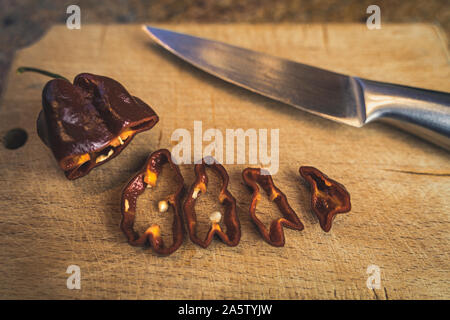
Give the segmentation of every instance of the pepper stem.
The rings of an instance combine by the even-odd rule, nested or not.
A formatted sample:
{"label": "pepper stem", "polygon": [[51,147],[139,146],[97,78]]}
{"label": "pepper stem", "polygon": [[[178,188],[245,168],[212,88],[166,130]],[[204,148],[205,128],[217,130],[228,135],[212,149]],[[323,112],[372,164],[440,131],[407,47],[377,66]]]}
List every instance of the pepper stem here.
{"label": "pepper stem", "polygon": [[68,79],[58,74],[52,73],[41,69],[30,67],[19,67],[16,72],[19,74],[21,74],[25,72],[34,72],[48,76],[53,78],[62,79],[69,81]]}

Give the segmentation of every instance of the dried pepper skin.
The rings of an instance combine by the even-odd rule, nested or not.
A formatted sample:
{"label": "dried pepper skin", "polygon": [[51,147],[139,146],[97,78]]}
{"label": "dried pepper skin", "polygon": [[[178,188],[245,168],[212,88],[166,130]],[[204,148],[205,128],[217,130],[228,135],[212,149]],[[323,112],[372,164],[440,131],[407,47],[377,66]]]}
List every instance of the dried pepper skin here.
{"label": "dried pepper skin", "polygon": [[[184,204],[184,213],[188,228],[189,235],[192,242],[204,248],[207,248],[216,234],[223,242],[229,246],[237,246],[240,240],[241,235],[240,224],[236,210],[236,200],[228,190],[229,177],[224,167],[218,163],[211,157],[207,157],[203,159],[201,164],[196,164],[194,167],[196,178],[189,191]],[[219,196],[220,203],[224,205],[225,209],[223,217],[223,221],[226,227],[226,232],[223,232],[218,222],[211,218],[212,224],[204,240],[197,237],[197,216],[195,210],[195,205],[199,194],[207,192],[208,178],[206,172],[206,167],[211,168],[222,180],[222,185]],[[218,220],[220,220],[220,214]]]}
{"label": "dried pepper skin", "polygon": [[[131,245],[136,246],[145,246],[150,245],[157,254],[164,255],[169,255],[176,251],[181,245],[184,239],[184,231],[181,207],[181,199],[184,189],[184,179],[177,165],[172,161],[170,152],[166,149],[161,149],[152,153],[147,160],[144,166],[128,183],[123,190],[121,201],[121,208],[122,218],[120,227]],[[177,188],[175,192],[167,197],[164,201],[167,205],[167,211],[170,206],[173,208],[174,217],[172,226],[173,238],[172,246],[166,247],[161,236],[161,230],[159,225],[153,224],[146,230],[144,234],[140,235],[134,230],[134,225],[136,214],[137,199],[146,189],[155,187],[159,175],[165,163],[169,165],[176,175]]]}
{"label": "dried pepper skin", "polygon": [[302,166],[299,170],[302,177],[310,184],[311,194],[311,206],[318,218],[321,227],[325,232],[329,232],[332,226],[332,222],[337,214],[348,212],[351,210],[350,194],[343,185],[330,178],[319,170],[313,167],[307,166]]}
{"label": "dried pepper skin", "polygon": [[54,79],[49,81],[43,89],[42,98],[43,108],[40,113],[37,122],[37,132],[41,139],[52,151],[59,165],[64,171],[67,178],[71,180],[81,177],[89,173],[93,168],[110,160],[119,154],[131,141],[136,134],[152,128],[159,120],[158,116],[148,105],[138,98],[133,96],[118,82],[110,78],[86,73],[82,73],[76,76],[72,84],[64,79]]}
{"label": "dried pepper skin", "polygon": [[[245,183],[253,192],[252,199],[249,210],[250,216],[263,238],[270,244],[277,247],[281,247],[285,245],[285,238],[283,228],[283,226],[300,231],[304,229],[304,226],[293,209],[290,206],[284,193],[274,185],[271,175],[267,174],[262,174],[261,169],[257,168],[247,168],[242,171],[242,176]],[[283,214],[283,218],[276,219],[271,222],[270,231],[268,231],[264,224],[260,221],[256,215],[256,206],[261,197],[259,186],[261,186],[270,198],[270,200],[275,202],[280,211]]]}

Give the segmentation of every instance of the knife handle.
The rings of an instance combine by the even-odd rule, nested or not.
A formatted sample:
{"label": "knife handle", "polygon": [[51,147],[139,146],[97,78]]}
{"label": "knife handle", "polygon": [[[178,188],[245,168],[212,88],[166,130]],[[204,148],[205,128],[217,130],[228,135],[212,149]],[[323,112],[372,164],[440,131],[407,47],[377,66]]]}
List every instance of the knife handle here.
{"label": "knife handle", "polygon": [[450,94],[448,93],[392,84],[373,81],[364,79],[356,78],[356,80],[361,87],[363,92],[362,97],[366,107],[366,123],[376,120],[382,120],[431,142],[450,151]]}

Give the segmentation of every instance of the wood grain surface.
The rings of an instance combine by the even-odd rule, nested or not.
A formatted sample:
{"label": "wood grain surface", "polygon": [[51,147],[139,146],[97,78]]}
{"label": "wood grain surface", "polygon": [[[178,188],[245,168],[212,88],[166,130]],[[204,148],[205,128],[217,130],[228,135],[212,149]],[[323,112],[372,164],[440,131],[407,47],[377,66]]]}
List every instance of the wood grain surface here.
{"label": "wood grain surface", "polygon": [[[373,299],[450,298],[449,224],[450,158],[447,152],[387,125],[374,123],[360,130],[322,119],[225,83],[186,64],[154,45],[138,25],[88,25],[79,30],[69,30],[62,26],[53,27],[38,43],[17,53],[10,72],[0,107],[0,137],[13,128],[24,128],[28,133],[28,142],[16,151],[0,147],[0,205],[0,298],[9,298],[216,299]],[[186,239],[182,247],[170,257],[157,257],[151,250],[131,247],[119,229],[121,189],[150,153],[159,148],[172,148],[171,135],[176,128],[185,128],[192,133],[195,120],[202,121],[203,129],[216,128],[225,134],[226,129],[279,129],[280,168],[274,179],[304,223],[305,231],[286,230],[285,248],[275,248],[264,242],[251,222],[248,213],[250,194],[242,182],[241,172],[245,165],[226,165],[230,178],[230,190],[236,196],[242,231],[240,246],[231,248],[215,240],[208,249],[202,249]],[[372,79],[450,92],[450,70],[446,39],[437,27],[423,24],[383,25],[381,30],[370,31],[362,24],[298,25],[161,25],[168,28],[223,41],[336,71]],[[35,122],[41,106],[41,91],[48,78],[34,74],[17,75],[13,70],[22,65],[44,68],[71,78],[82,71],[109,76],[121,82],[134,95],[149,103],[160,116],[160,121],[151,131],[138,135],[119,157],[95,169],[86,177],[73,181],[66,180],[51,154],[36,135]],[[313,165],[346,186],[352,197],[352,212],[337,217],[330,233],[324,233],[310,210],[309,189],[298,174],[299,165]],[[155,203],[171,185],[169,176],[168,180],[153,192],[147,191],[140,199],[137,227],[141,229],[153,221],[159,221],[165,231],[170,224],[170,215],[161,216],[155,209]],[[213,179],[204,201],[199,201],[197,211],[206,227],[207,216],[212,208],[218,181]],[[66,286],[68,265],[78,265],[81,269],[81,290],[69,290]],[[367,289],[367,266],[374,264],[381,269],[381,289]],[[278,216],[275,207],[266,200],[259,213],[265,217]],[[183,165],[181,169],[187,186],[193,182],[193,165]]]}

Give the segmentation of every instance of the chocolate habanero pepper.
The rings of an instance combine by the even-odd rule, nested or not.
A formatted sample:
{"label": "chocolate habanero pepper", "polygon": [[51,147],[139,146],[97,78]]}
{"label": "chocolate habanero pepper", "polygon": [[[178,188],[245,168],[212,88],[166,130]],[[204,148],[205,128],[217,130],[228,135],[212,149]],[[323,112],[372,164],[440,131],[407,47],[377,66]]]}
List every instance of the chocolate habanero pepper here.
{"label": "chocolate habanero pepper", "polygon": [[[274,185],[271,175],[267,172],[262,172],[262,169],[256,168],[246,168],[242,173],[243,180],[252,191],[252,199],[249,210],[250,216],[263,238],[270,244],[274,246],[281,247],[285,245],[285,238],[283,228],[283,226],[296,230],[303,230],[304,226],[293,209],[290,206],[284,193]],[[264,224],[260,221],[256,215],[256,207],[261,198],[261,194],[258,185],[262,187],[269,197],[271,201],[275,202],[278,208],[283,215],[283,218],[279,218],[272,221],[270,225],[270,231],[268,231]]]}
{"label": "chocolate habanero pepper", "polygon": [[131,95],[119,82],[107,77],[86,73],[81,73],[75,77],[73,84],[61,76],[37,69],[24,67],[18,69],[18,72],[33,71],[54,77],[45,86],[42,93],[42,108],[37,121],[37,131],[40,138],[51,150],[67,178],[72,180],[86,175],[95,167],[105,163],[119,154],[131,141],[136,134],[152,128],[159,120],[158,116],[148,105],[138,98]]}
{"label": "chocolate habanero pepper", "polygon": [[330,230],[336,214],[348,212],[351,210],[350,194],[343,185],[331,179],[316,168],[308,166],[303,166],[299,168],[300,175],[310,184],[311,194],[311,205],[312,209],[318,217],[321,228],[326,232]]}
{"label": "chocolate habanero pepper", "polygon": [[[130,180],[123,190],[122,194],[121,203],[122,221],[121,219],[120,227],[131,245],[140,246],[151,245],[156,253],[163,255],[169,255],[178,249],[182,244],[184,237],[184,232],[181,208],[181,197],[184,190],[184,180],[178,166],[172,161],[170,152],[166,149],[161,149],[154,152],[150,155],[143,168]],[[137,198],[145,191],[147,187],[152,188],[156,187],[157,179],[162,170],[163,164],[168,164],[175,173],[177,181],[177,188],[174,194],[169,195],[166,199],[162,200],[158,203],[159,212],[164,213],[172,206],[174,215],[172,227],[173,237],[173,243],[168,247],[165,246],[161,237],[161,230],[159,225],[153,224],[146,230],[144,234],[140,235],[133,229],[136,215]]]}
{"label": "chocolate habanero pepper", "polygon": [[[184,204],[184,213],[188,228],[190,238],[192,242],[204,248],[208,247],[212,240],[214,235],[217,235],[223,242],[229,246],[234,246],[238,245],[241,236],[240,225],[236,210],[236,200],[228,190],[229,177],[224,167],[209,156],[204,158],[201,163],[194,166],[196,178],[189,191]],[[222,219],[222,214],[219,212],[213,212],[210,216],[211,226],[204,240],[197,237],[197,218],[195,210],[195,205],[199,194],[207,192],[208,178],[206,172],[206,167],[210,168],[222,179],[222,185],[219,196],[219,202],[225,206],[223,217],[223,222],[226,228],[225,233],[222,229],[219,223]]]}

